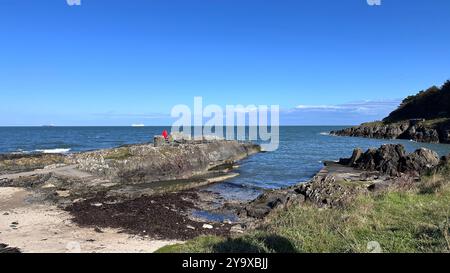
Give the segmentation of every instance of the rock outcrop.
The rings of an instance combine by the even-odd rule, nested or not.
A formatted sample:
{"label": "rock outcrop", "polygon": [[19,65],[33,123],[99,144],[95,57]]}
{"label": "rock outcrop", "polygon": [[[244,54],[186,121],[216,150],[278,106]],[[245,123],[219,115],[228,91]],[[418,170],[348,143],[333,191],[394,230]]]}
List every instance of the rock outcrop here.
{"label": "rock outcrop", "polygon": [[280,190],[273,190],[265,192],[255,200],[246,205],[240,212],[241,215],[258,219],[262,219],[275,209],[288,209],[294,206],[299,206],[306,202],[311,203],[319,207],[343,207],[349,205],[354,199],[357,193],[368,192],[368,187],[370,184],[360,180],[359,175],[355,177],[355,182],[346,181],[347,177],[343,178],[341,175],[337,175],[336,172],[346,173],[351,175],[355,172],[353,168],[344,166],[335,165],[333,166],[327,166],[318,174],[308,182],[303,183]]}
{"label": "rock outcrop", "polygon": [[385,139],[405,139],[419,142],[434,143],[450,143],[450,121],[446,119],[438,122],[428,122],[424,120],[411,120],[393,123],[376,122],[370,123],[365,123],[359,126],[353,127],[331,132],[332,135],[341,136],[361,137]]}
{"label": "rock outcrop", "polygon": [[414,176],[418,176],[437,166],[440,160],[438,154],[426,148],[421,148],[412,153],[407,154],[403,145],[399,144],[386,144],[377,149],[369,149],[364,153],[359,149],[355,149],[351,158],[347,159],[340,159],[340,163],[360,170],[369,171],[376,171],[382,174],[390,176],[399,176],[404,173]]}
{"label": "rock outcrop", "polygon": [[74,155],[74,159],[80,170],[88,172],[98,176],[105,177],[110,180],[116,182],[120,182],[124,181],[134,183],[171,180],[182,179],[186,179],[196,175],[205,174],[211,169],[224,164],[237,161],[260,151],[260,146],[249,143],[240,143],[236,141],[209,141],[202,143],[170,144],[156,147],[152,144],[133,145],[112,149],[89,152]]}

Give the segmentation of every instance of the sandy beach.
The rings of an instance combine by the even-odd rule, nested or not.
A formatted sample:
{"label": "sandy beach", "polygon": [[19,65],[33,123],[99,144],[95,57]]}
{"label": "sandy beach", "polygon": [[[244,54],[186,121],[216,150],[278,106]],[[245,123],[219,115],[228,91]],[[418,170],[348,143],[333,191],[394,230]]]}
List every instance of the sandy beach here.
{"label": "sandy beach", "polygon": [[39,204],[32,204],[26,201],[31,193],[22,188],[6,187],[0,189],[0,242],[9,246],[18,248],[23,252],[69,253],[73,252],[104,253],[123,252],[144,253],[153,252],[163,246],[180,242],[167,240],[154,240],[141,236],[131,235],[123,233],[116,229],[105,228],[107,229],[83,228],[78,226],[71,221],[71,217],[69,213],[60,209],[53,205]]}

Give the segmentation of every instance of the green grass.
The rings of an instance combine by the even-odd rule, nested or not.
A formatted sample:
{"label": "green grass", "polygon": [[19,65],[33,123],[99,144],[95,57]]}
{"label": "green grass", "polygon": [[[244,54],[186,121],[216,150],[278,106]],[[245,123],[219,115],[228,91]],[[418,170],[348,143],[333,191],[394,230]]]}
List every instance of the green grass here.
{"label": "green grass", "polygon": [[436,127],[436,126],[441,124],[448,123],[450,120],[450,118],[436,118],[438,119],[434,119],[426,120],[422,122],[420,122],[420,124],[426,127]]}
{"label": "green grass", "polygon": [[[431,185],[432,191],[425,191],[420,188],[407,191],[392,191],[381,194],[360,197],[351,207],[344,209],[319,209],[311,205],[301,206],[272,214],[261,228],[244,235],[236,236],[232,238],[209,237],[199,237],[186,243],[162,248],[158,252],[182,252],[186,253],[197,252],[249,252],[253,253],[268,252],[315,252],[368,252],[372,249],[368,246],[369,242],[376,242],[380,245],[383,252],[449,252],[450,248],[450,187],[448,182],[449,176],[440,174],[424,177],[424,185]],[[439,186],[435,185],[436,181],[440,181]]]}
{"label": "green grass", "polygon": [[372,121],[374,122],[369,122],[363,123],[359,126],[373,127],[380,126],[382,126],[386,124],[382,121]]}

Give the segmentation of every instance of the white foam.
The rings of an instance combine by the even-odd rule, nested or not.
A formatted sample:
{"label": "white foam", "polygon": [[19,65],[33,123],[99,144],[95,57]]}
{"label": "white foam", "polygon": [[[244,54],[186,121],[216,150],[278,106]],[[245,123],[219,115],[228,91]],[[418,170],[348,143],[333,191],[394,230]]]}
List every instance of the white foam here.
{"label": "white foam", "polygon": [[67,153],[72,149],[68,148],[57,148],[55,149],[46,149],[34,150],[37,152],[48,154],[54,154]]}
{"label": "white foam", "polygon": [[320,135],[328,136],[331,134],[328,132],[321,132]]}

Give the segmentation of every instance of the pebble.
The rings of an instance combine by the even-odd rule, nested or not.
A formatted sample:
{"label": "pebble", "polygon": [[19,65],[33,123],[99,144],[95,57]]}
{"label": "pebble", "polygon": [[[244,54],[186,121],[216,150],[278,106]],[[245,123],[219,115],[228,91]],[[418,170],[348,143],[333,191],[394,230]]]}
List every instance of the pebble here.
{"label": "pebble", "polygon": [[98,233],[103,233],[103,232],[100,228],[96,227],[95,226],[94,231]]}
{"label": "pebble", "polygon": [[59,196],[65,198],[63,197],[68,197],[70,196],[70,192],[68,191],[56,191],[56,194]]}
{"label": "pebble", "polygon": [[213,229],[213,226],[209,224],[204,224],[203,227],[205,229]]}
{"label": "pebble", "polygon": [[244,232],[242,226],[240,225],[235,225],[231,227],[230,232],[233,233],[242,233]]}

